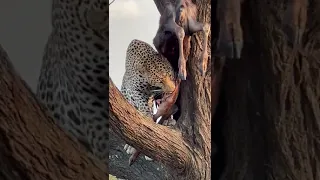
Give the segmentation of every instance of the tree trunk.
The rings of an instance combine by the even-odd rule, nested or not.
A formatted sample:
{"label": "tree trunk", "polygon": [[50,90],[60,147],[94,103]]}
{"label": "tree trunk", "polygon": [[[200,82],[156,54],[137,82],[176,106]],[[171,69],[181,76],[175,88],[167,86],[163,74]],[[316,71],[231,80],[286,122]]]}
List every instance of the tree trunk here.
{"label": "tree trunk", "polygon": [[[288,40],[292,37],[288,32],[295,32],[297,27],[293,26],[286,30],[283,25],[293,22],[298,14],[296,11],[285,18],[284,13],[288,12],[287,8],[291,8],[283,0],[277,1],[260,0],[260,1],[247,0],[242,6],[242,13],[241,17],[245,43],[241,60],[228,60],[223,75],[222,93],[213,125],[213,131],[223,129],[221,133],[214,134],[219,151],[216,157],[226,156],[223,158],[213,158],[214,167],[224,166],[218,170],[213,168],[215,172],[212,179],[233,180],[254,180],[258,179],[279,180],[320,180],[320,175],[320,59],[319,33],[320,29],[320,6],[319,1],[310,1],[307,17],[307,23],[301,46],[290,44]],[[224,174],[220,177],[222,170]]]}
{"label": "tree trunk", "polygon": [[[110,153],[111,159],[109,164],[111,173],[119,177],[127,178],[131,180],[142,179],[210,179],[211,167],[211,73],[209,69],[205,77],[200,76],[199,66],[200,62],[199,58],[202,51],[202,33],[200,32],[193,36],[191,44],[191,51],[187,65],[187,80],[182,82],[180,92],[181,98],[179,104],[181,104],[181,116],[177,122],[177,126],[175,130],[164,126],[157,125],[151,120],[147,120],[140,115],[131,105],[127,103],[110,79],[109,95],[110,111],[110,119],[111,131],[130,144],[165,167],[160,171],[157,170],[158,166],[153,162],[142,160],[133,164],[131,168],[128,165],[129,156],[125,155],[123,148],[124,142],[120,146],[116,141],[118,137],[111,137],[111,149]],[[201,22],[206,22],[210,23],[211,11],[211,0],[197,0],[199,14],[197,19]],[[165,0],[154,0],[160,13],[163,11]],[[209,68],[211,63],[210,56],[211,58],[211,34],[208,42],[209,54]]]}
{"label": "tree trunk", "polygon": [[9,60],[6,53],[0,45],[0,139],[0,180],[41,180],[45,179],[56,180],[66,180],[77,179],[86,180],[90,179],[99,180],[105,180],[108,176],[106,172],[107,167],[93,160],[88,158],[86,152],[80,148],[79,144],[70,139],[53,121],[45,112],[45,110],[40,106],[35,97],[23,80],[18,76]]}

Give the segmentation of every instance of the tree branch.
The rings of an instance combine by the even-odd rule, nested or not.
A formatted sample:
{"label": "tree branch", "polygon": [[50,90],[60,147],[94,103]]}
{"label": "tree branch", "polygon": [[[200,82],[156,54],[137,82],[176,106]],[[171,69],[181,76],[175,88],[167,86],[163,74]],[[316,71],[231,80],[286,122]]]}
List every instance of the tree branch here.
{"label": "tree branch", "polygon": [[127,101],[122,95],[109,77],[109,96],[110,124],[113,131],[122,138],[129,144],[134,144],[135,148],[141,151],[148,156],[172,168],[180,170],[184,170],[186,164],[190,164],[191,158],[191,148],[185,142],[182,137],[181,133],[177,131],[161,125],[155,124],[151,119],[147,119],[140,113],[131,105]]}
{"label": "tree branch", "polygon": [[107,178],[106,166],[87,157],[85,150],[76,142],[70,139],[53,121],[44,111],[37,101],[35,97],[23,80],[18,76],[9,60],[7,54],[0,45],[0,139],[0,179],[14,180],[19,179],[32,179],[36,180],[45,179],[57,179],[64,180],[77,179],[85,180],[90,179],[99,180],[103,180]]}

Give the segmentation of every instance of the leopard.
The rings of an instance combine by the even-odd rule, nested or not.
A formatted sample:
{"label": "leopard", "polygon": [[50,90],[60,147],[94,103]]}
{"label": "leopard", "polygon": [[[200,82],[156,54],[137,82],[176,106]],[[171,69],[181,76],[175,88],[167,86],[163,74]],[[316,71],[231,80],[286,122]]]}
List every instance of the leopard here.
{"label": "leopard", "polygon": [[[172,93],[175,89],[176,84],[177,76],[170,62],[163,56],[153,49],[151,45],[143,41],[137,39],[133,39],[130,43],[127,49],[126,56],[125,68],[125,72],[123,78],[121,88],[121,92],[127,101],[132,105],[144,116],[150,119],[152,119],[154,113],[153,108],[154,108],[153,104],[155,95],[159,93]],[[123,149],[129,154],[134,154],[137,150],[132,146],[126,144]],[[145,159],[151,161],[152,159],[146,156],[145,155]]]}
{"label": "leopard", "polygon": [[51,31],[45,45],[35,94],[40,102],[45,108],[56,124],[72,138],[84,145],[91,154],[107,164],[109,158],[108,153],[109,146],[108,142],[109,136],[108,110],[109,66],[109,38],[108,1],[104,0],[52,0],[51,9]]}

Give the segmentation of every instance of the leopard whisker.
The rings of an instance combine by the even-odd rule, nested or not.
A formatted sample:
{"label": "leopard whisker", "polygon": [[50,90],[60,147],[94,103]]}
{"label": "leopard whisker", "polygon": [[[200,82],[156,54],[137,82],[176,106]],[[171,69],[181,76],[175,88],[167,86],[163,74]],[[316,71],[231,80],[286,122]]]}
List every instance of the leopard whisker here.
{"label": "leopard whisker", "polygon": [[153,96],[157,96],[161,95],[161,97],[164,93],[164,91],[162,90],[152,90],[151,92],[155,95]]}

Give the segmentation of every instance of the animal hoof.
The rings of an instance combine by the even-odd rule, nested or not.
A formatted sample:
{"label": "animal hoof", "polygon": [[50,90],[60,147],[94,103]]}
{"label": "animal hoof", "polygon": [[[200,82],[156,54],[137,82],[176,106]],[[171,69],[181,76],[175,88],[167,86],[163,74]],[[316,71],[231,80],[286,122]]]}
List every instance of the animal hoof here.
{"label": "animal hoof", "polygon": [[178,74],[178,78],[182,80],[186,80],[186,74],[180,73]]}
{"label": "animal hoof", "polygon": [[242,50],[243,46],[243,42],[241,39],[240,41],[236,41],[222,42],[219,45],[219,51],[227,57],[227,58],[232,59],[237,58],[235,59],[240,59],[241,57]]}
{"label": "animal hoof", "polygon": [[240,59],[241,57],[242,50],[243,46],[243,41],[241,40],[239,41],[235,41],[234,44],[235,54],[234,55],[236,59]]}
{"label": "animal hoof", "polygon": [[302,37],[304,32],[304,29],[300,29],[299,27],[294,27],[286,26],[283,28],[286,35],[289,43],[293,46],[296,45],[300,45],[302,41]]}

